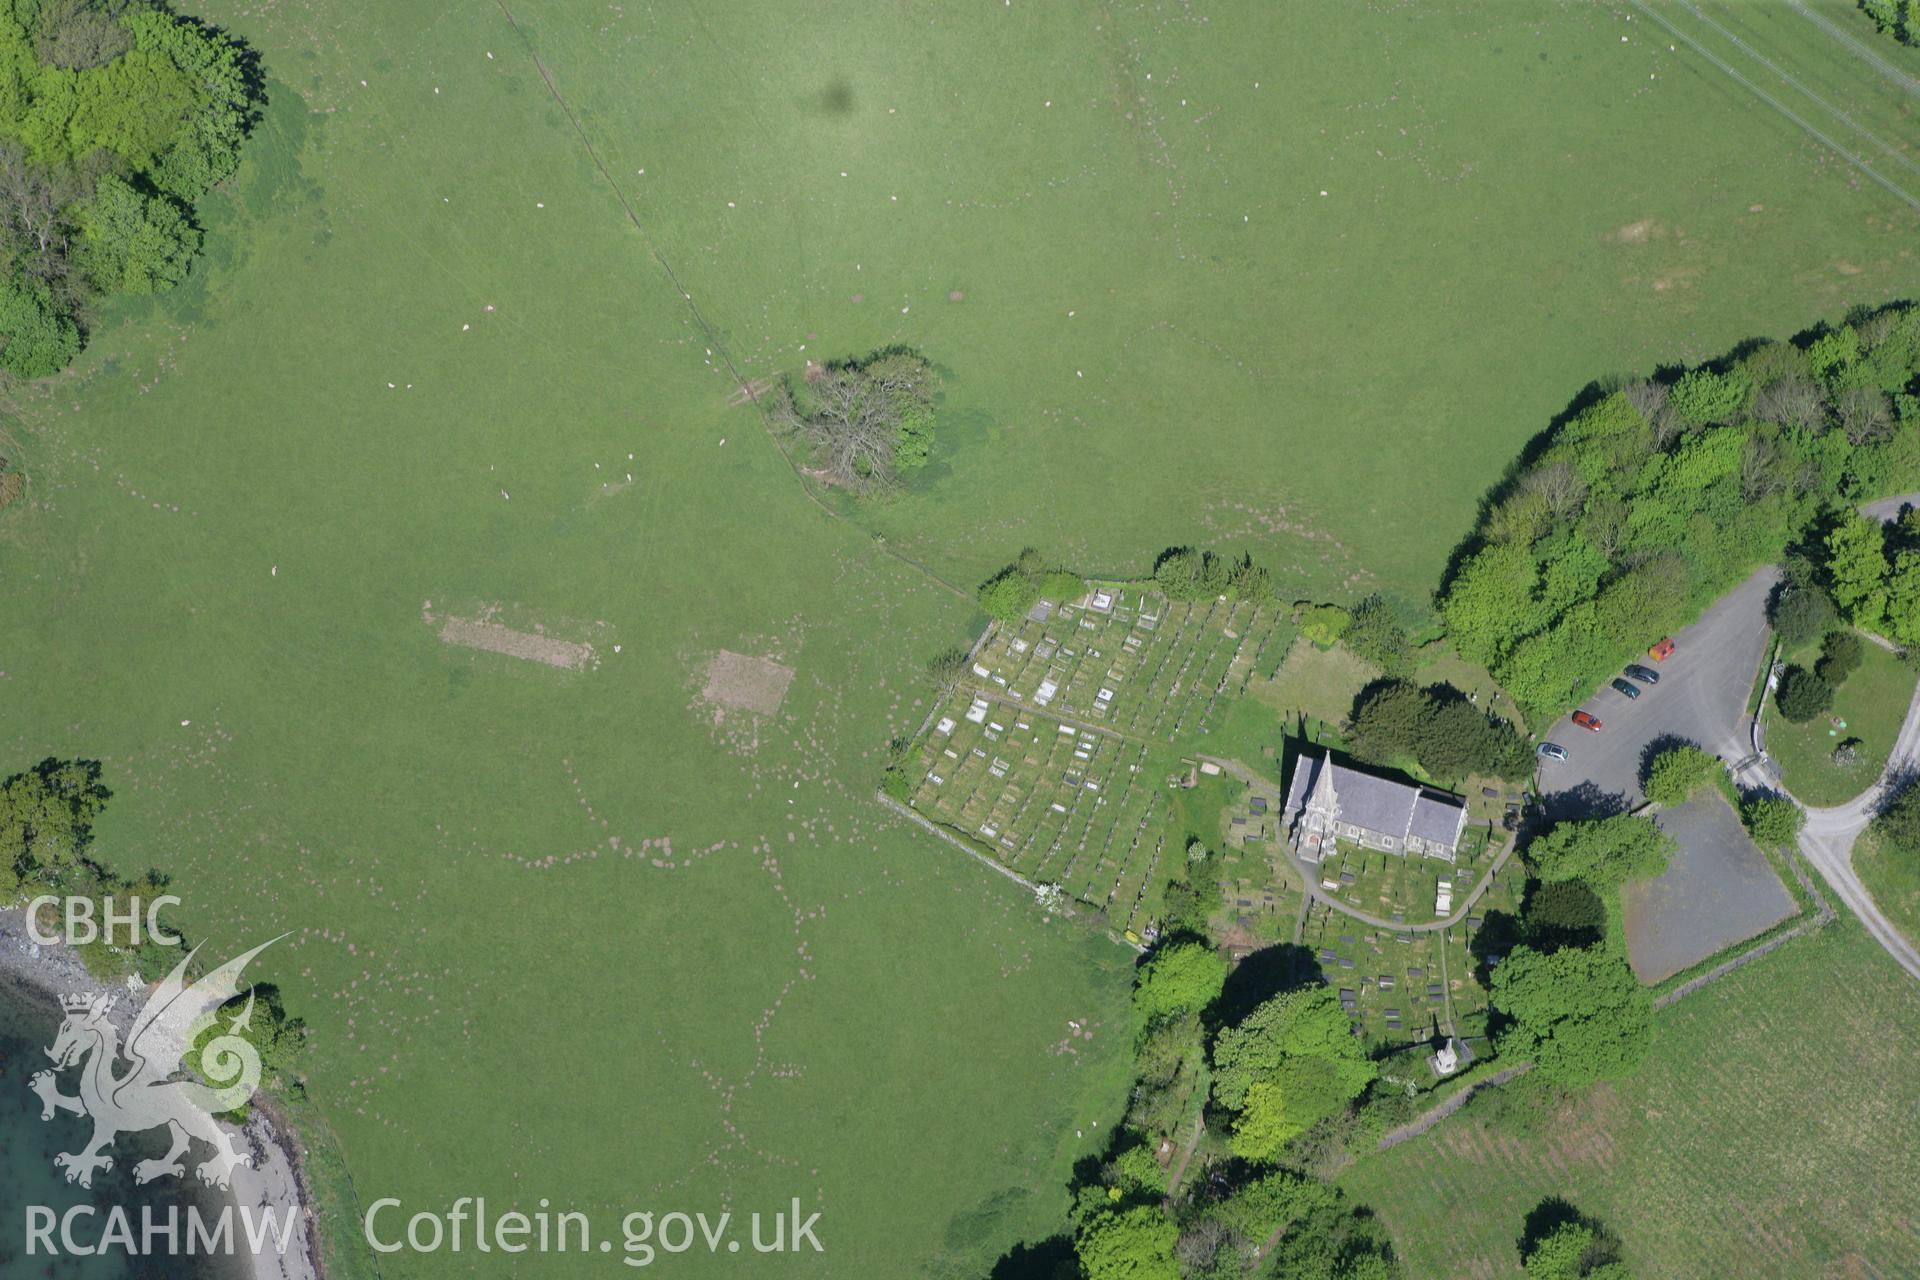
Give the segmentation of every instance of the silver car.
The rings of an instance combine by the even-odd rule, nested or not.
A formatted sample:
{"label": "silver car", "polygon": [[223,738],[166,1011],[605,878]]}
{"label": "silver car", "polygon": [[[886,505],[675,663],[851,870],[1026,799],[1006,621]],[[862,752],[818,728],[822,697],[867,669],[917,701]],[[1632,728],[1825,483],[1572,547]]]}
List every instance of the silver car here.
{"label": "silver car", "polygon": [[1541,758],[1565,763],[1568,759],[1568,752],[1563,746],[1550,742],[1541,742],[1536,749],[1537,755]]}

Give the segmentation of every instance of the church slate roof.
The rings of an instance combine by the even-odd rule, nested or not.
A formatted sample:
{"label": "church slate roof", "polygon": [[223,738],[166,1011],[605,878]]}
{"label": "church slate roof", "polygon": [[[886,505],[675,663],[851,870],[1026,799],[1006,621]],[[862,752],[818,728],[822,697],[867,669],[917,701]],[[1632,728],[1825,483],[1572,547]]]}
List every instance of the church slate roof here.
{"label": "church slate roof", "polygon": [[1411,837],[1452,846],[1456,841],[1464,818],[1464,807],[1452,796],[1364,772],[1333,762],[1329,753],[1318,758],[1302,757],[1296,765],[1286,804],[1286,816],[1290,821],[1305,807],[1325,770],[1329,770],[1339,809],[1339,821],[1397,839]]}

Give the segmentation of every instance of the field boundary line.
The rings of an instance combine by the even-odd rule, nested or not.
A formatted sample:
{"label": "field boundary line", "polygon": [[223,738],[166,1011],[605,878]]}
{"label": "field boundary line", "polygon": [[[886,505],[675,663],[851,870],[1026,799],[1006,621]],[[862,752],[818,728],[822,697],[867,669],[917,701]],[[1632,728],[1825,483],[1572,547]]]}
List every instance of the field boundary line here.
{"label": "field boundary line", "polygon": [[1847,47],[1860,59],[1868,63],[1885,78],[1910,95],[1920,94],[1920,79],[1909,74],[1885,58],[1877,51],[1847,32],[1829,19],[1807,7],[1801,0],[1786,0],[1787,5],[1824,30],[1838,42]]}
{"label": "field boundary line", "polygon": [[1855,155],[1802,117],[1641,0],[1630,0],[1630,3],[1727,75],[1856,168],[1916,212],[1920,214],[1920,200],[1880,173],[1863,159]]}
{"label": "field boundary line", "polygon": [[1375,1153],[1383,1152],[1428,1132],[1441,1121],[1460,1110],[1470,1098],[1483,1089],[1503,1085],[1533,1069],[1534,1063],[1522,1062],[1469,1085],[1413,1120],[1388,1132],[1380,1140]]}
{"label": "field boundary line", "polygon": [[[629,222],[640,235],[649,254],[678,293],[747,402],[753,405],[765,434],[781,456],[804,496],[831,519],[857,528],[811,489],[790,451],[774,429],[763,407],[751,391],[751,383],[735,364],[721,338],[684,285],[669,260],[651,238],[621,184],[612,175],[526,33],[503,0],[495,3],[525,50],[555,103],[559,106],[594,167],[612,191]],[[921,562],[893,548],[881,534],[862,529],[880,551],[969,603],[975,597]]]}
{"label": "field boundary line", "polygon": [[1863,137],[1876,145],[1891,158],[1912,172],[1920,173],[1920,166],[1904,153],[1884,141],[1876,134],[1854,120],[1851,116],[1816,93],[1790,73],[1782,69],[1758,49],[1717,22],[1691,0],[1677,0],[1690,12],[1767,70]]}
{"label": "field boundary line", "polygon": [[[1013,869],[970,846],[959,835],[876,789],[875,798],[885,807],[959,849],[978,862],[1022,886],[1038,898],[1044,887]],[[1103,929],[1102,933],[1117,944],[1143,955],[1148,949],[1145,945],[1129,942],[1111,929]],[[1079,915],[1069,903],[1061,902],[1061,913],[1075,919]]]}

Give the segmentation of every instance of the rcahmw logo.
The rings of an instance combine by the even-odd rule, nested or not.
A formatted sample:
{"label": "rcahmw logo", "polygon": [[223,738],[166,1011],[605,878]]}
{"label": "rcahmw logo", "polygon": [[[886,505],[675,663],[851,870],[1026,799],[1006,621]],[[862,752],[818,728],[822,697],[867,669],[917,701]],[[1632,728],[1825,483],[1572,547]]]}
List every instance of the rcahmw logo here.
{"label": "rcahmw logo", "polygon": [[[172,1143],[163,1157],[137,1162],[133,1170],[136,1183],[181,1176],[195,1139],[212,1151],[194,1170],[204,1185],[225,1190],[236,1167],[251,1164],[251,1154],[212,1118],[247,1103],[256,1091],[262,1070],[257,1048],[241,1034],[250,1024],[254,1004],[251,986],[245,1008],[221,1025],[215,1012],[239,994],[239,978],[248,963],[276,939],[225,963],[190,986],[184,976],[198,949],[188,954],[157,987],[132,1022],[124,1050],[111,1014],[115,998],[104,993],[75,993],[60,999],[65,1017],[47,1054],[56,1066],[33,1074],[28,1085],[41,1099],[43,1122],[62,1110],[93,1120],[92,1138],[77,1152],[56,1154],[54,1162],[70,1182],[89,1188],[96,1172],[111,1169],[114,1160],[107,1153],[118,1135],[166,1127]],[[194,1043],[211,1027],[220,1032],[198,1050],[198,1069],[210,1083],[175,1078]],[[77,1067],[77,1094],[60,1092],[60,1073]],[[123,1073],[114,1071],[120,1062],[129,1064]]]}
{"label": "rcahmw logo", "polygon": [[[146,938],[159,945],[180,947],[181,938],[164,930],[157,919],[162,906],[179,906],[180,898],[165,894],[146,901],[144,914],[140,897],[129,898],[125,910],[116,908],[116,900],[110,896],[101,899],[97,921],[95,901],[91,898],[42,895],[31,899],[26,908],[26,927],[31,941],[45,947],[63,942],[69,946],[86,946],[98,941],[111,946],[141,946],[143,925]],[[60,932],[43,932],[41,925],[42,907],[59,906]]]}
{"label": "rcahmw logo", "polygon": [[[405,1215],[401,1200],[388,1197],[371,1202],[362,1221],[366,1242],[378,1253],[414,1252],[593,1253],[611,1254],[618,1247],[623,1265],[639,1268],[650,1266],[661,1253],[682,1254],[703,1246],[708,1254],[741,1253],[744,1246],[730,1213],[634,1211],[621,1218],[618,1241],[610,1234],[596,1233],[587,1214],[577,1211],[547,1212],[550,1200],[541,1198],[538,1211],[490,1214],[484,1198],[460,1197],[443,1214],[427,1210]],[[755,1254],[825,1250],[815,1231],[822,1214],[816,1211],[802,1219],[802,1203],[796,1196],[787,1210],[750,1214],[745,1234]]]}
{"label": "rcahmw logo", "polygon": [[[194,1256],[231,1256],[241,1246],[257,1258],[269,1248],[283,1256],[292,1239],[297,1203],[277,1210],[262,1206],[224,1206],[209,1219],[194,1205],[183,1213],[174,1205],[157,1214],[152,1206],[142,1206],[138,1228],[124,1207],[114,1206],[107,1209],[96,1237],[92,1220],[102,1216],[93,1205],[75,1205],[59,1216],[49,1206],[31,1205],[26,1210],[26,1256],[55,1255],[89,1256],[117,1251],[132,1257],[181,1255]],[[242,1223],[240,1232],[233,1230],[236,1213]]]}

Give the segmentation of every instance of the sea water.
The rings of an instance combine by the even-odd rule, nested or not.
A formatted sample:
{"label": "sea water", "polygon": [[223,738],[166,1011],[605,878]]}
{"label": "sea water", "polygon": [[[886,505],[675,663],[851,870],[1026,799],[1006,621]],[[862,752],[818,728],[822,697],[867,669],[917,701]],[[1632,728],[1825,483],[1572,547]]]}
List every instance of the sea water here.
{"label": "sea water", "polygon": [[[27,1256],[27,1215],[30,1206],[45,1206],[60,1216],[76,1205],[92,1205],[96,1214],[75,1227],[78,1244],[98,1244],[112,1208],[122,1207],[138,1230],[143,1205],[162,1218],[172,1206],[184,1225],[190,1204],[210,1217],[222,1202],[193,1181],[191,1156],[185,1178],[163,1178],[144,1188],[133,1185],[131,1169],[136,1161],[165,1153],[165,1131],[147,1135],[120,1135],[113,1150],[114,1168],[95,1175],[90,1190],[70,1184],[52,1161],[56,1153],[80,1151],[92,1131],[91,1121],[63,1111],[43,1122],[39,1097],[28,1088],[32,1075],[53,1065],[44,1051],[53,1041],[61,1016],[56,1000],[21,992],[0,979],[0,1277],[23,1280],[235,1280],[249,1270],[241,1260],[186,1257],[184,1253],[132,1258],[117,1248],[103,1256],[47,1255],[43,1249]],[[73,1092],[75,1072],[62,1073],[63,1092]]]}

